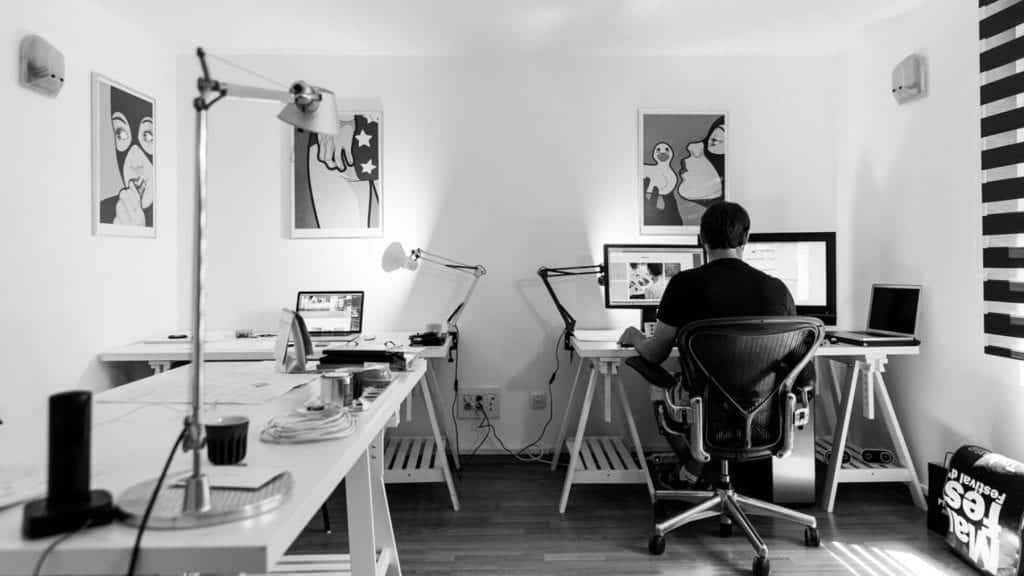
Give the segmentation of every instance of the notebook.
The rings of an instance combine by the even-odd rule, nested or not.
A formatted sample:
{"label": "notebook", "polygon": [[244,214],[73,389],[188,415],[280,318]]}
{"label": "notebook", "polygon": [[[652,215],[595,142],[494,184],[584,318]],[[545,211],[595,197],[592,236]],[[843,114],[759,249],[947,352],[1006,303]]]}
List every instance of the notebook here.
{"label": "notebook", "polygon": [[315,341],[348,342],[357,339],[362,331],[364,315],[364,291],[300,291],[297,296],[296,311],[303,317],[311,339]]}
{"label": "notebook", "polygon": [[921,287],[916,285],[874,284],[872,288],[867,329],[856,331],[839,331],[827,333],[829,337],[836,341],[865,346],[916,345],[920,343],[915,336],[919,299]]}

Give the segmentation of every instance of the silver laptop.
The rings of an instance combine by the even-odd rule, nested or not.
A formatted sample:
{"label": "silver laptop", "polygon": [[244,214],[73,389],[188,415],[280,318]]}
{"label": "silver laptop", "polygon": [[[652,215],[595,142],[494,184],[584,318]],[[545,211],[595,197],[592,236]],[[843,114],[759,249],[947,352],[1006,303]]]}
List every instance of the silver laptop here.
{"label": "silver laptop", "polygon": [[350,342],[360,338],[364,319],[364,291],[300,291],[297,296],[296,309],[306,324],[311,340],[319,342]]}
{"label": "silver laptop", "polygon": [[916,285],[874,284],[872,288],[867,330],[857,331],[842,331],[831,332],[827,335],[837,341],[865,346],[878,345],[915,345],[919,343],[915,336],[921,286]]}

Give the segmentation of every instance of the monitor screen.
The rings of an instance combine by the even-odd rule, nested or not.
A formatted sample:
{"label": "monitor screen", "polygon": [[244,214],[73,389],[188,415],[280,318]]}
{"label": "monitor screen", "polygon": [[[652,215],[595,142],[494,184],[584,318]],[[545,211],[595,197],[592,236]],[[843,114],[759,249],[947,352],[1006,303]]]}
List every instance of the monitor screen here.
{"label": "monitor screen", "polygon": [[904,285],[873,285],[869,314],[868,329],[882,330],[914,335],[915,333],[920,287]]}
{"label": "monitor screen", "polygon": [[605,305],[610,308],[656,308],[671,277],[683,270],[691,269],[702,265],[704,260],[702,247],[687,245],[604,245],[605,285]]}
{"label": "monitor screen", "polygon": [[327,333],[360,333],[362,328],[364,296],[362,291],[332,291],[328,292],[299,292],[296,307],[297,312],[302,316],[311,334],[315,335]]}
{"label": "monitor screen", "polygon": [[752,266],[781,280],[788,288],[794,299],[798,314],[817,317],[830,326],[836,323],[835,232],[820,233],[772,233],[750,234],[742,259]]}

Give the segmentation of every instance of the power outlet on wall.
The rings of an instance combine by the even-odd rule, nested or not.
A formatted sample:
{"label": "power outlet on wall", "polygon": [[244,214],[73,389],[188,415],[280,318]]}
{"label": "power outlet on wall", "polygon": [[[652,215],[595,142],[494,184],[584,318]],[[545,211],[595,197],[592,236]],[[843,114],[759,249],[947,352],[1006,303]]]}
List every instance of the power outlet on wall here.
{"label": "power outlet on wall", "polygon": [[461,389],[457,414],[460,419],[478,419],[482,418],[477,406],[482,406],[486,413],[488,418],[492,420],[500,418],[500,393],[497,389],[491,388],[484,388],[480,389]]}
{"label": "power outlet on wall", "polygon": [[529,404],[531,410],[542,410],[548,407],[547,406],[548,399],[546,393],[539,392],[535,392],[529,394]]}

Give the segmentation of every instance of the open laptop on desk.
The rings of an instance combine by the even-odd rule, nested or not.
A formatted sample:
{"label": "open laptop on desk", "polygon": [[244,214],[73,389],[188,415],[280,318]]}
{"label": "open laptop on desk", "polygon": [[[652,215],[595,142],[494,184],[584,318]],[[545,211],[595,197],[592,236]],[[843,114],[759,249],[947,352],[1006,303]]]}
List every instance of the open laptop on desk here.
{"label": "open laptop on desk", "polygon": [[868,329],[859,331],[841,331],[829,332],[828,336],[840,342],[864,346],[883,346],[916,345],[920,343],[915,336],[920,291],[921,287],[916,285],[873,284],[869,313]]}
{"label": "open laptop on desk", "polygon": [[315,342],[350,342],[359,338],[362,332],[364,313],[364,291],[324,291],[320,292],[300,291],[297,297],[296,310],[302,317],[306,324],[311,339]]}

